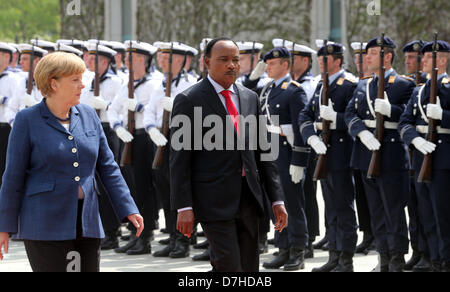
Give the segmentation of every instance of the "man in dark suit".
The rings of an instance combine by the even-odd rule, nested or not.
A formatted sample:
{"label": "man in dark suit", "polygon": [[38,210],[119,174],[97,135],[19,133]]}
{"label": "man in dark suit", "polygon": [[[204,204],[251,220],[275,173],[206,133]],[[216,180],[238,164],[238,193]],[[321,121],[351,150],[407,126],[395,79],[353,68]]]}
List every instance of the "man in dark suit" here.
{"label": "man in dark suit", "polygon": [[[210,41],[205,52],[205,64],[208,69],[208,77],[176,97],[172,113],[171,148],[170,158],[171,180],[171,200],[172,208],[178,211],[177,229],[187,236],[191,235],[195,220],[200,222],[211,247],[211,263],[213,271],[228,272],[255,272],[259,270],[258,238],[258,217],[262,215],[264,210],[264,195],[273,205],[273,210],[276,220],[275,229],[281,231],[287,226],[287,213],[284,207],[282,190],[276,167],[272,161],[263,161],[263,152],[258,145],[254,151],[249,149],[249,140],[257,141],[257,131],[250,132],[251,125],[244,124],[238,115],[244,118],[260,116],[259,102],[255,93],[235,83],[239,70],[239,47],[231,40],[224,37]],[[177,124],[180,118],[188,117],[187,123],[196,126],[193,114],[203,122],[206,117],[214,117],[220,124],[236,129],[232,135],[225,136],[226,129],[222,129],[225,139],[215,136],[215,149],[206,149],[205,145],[197,146],[212,134],[209,127],[196,127],[195,132],[192,128],[185,132],[186,125],[181,122]],[[194,147],[178,147],[182,138],[182,143],[193,142]],[[245,141],[245,149],[237,150],[237,142]],[[233,150],[229,150],[230,146],[234,146]],[[180,136],[181,131],[185,136]]]}

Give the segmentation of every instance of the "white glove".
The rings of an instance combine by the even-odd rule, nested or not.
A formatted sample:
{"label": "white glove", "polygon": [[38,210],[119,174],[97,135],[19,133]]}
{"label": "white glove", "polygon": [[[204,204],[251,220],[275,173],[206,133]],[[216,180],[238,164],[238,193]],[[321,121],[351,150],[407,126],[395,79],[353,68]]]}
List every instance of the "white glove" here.
{"label": "white glove", "polygon": [[328,106],[322,105],[320,107],[320,116],[325,120],[330,121],[334,123],[336,123],[337,119],[337,113],[338,112],[334,111],[333,106],[330,102]]}
{"label": "white glove", "polygon": [[127,143],[131,142],[134,138],[132,134],[123,127],[119,127],[116,129],[116,133],[119,138],[125,143]]}
{"label": "white glove", "polygon": [[376,151],[380,149],[381,145],[380,143],[375,137],[372,133],[367,130],[364,130],[358,134],[358,136],[363,144],[371,151]]}
{"label": "white glove", "polygon": [[442,120],[443,116],[443,109],[442,109],[439,97],[437,97],[437,99],[436,104],[428,104],[427,107],[427,117],[435,120]]}
{"label": "white glove", "polygon": [[414,139],[413,139],[412,143],[418,151],[425,155],[429,154],[435,151],[436,147],[437,146],[433,143],[429,142],[423,138],[422,137],[418,137]]}
{"label": "white glove", "polygon": [[327,146],[322,142],[318,136],[314,135],[310,137],[309,136],[307,143],[307,144],[311,146],[318,155],[325,155],[327,151]]}
{"label": "white glove", "polygon": [[135,112],[137,107],[138,103],[136,98],[132,99],[128,98],[126,102],[126,106],[129,111]]}
{"label": "white glove", "polygon": [[149,133],[151,139],[155,144],[156,146],[161,147],[166,145],[168,141],[167,140],[165,136],[156,128],[151,128],[148,133]]}
{"label": "white glove", "polygon": [[108,105],[108,103],[100,96],[94,96],[94,97],[88,100],[87,103],[88,105],[97,110],[101,110],[104,111],[107,109]]}
{"label": "white glove", "polygon": [[304,168],[299,166],[291,165],[290,166],[289,173],[290,173],[292,181],[294,184],[298,184],[303,178],[304,172]]}
{"label": "white glove", "polygon": [[[388,98],[382,99],[377,98],[375,101],[375,112],[382,114],[384,116],[391,117],[391,112],[392,108],[390,103],[389,102]],[[385,94],[386,96],[386,93]]]}
{"label": "white glove", "polygon": [[25,92],[24,99],[24,105],[27,107],[31,107],[37,104],[38,102],[30,95],[26,93]]}
{"label": "white glove", "polygon": [[255,68],[249,78],[250,81],[252,81],[256,80],[262,76],[262,75],[265,71],[267,67],[267,65],[264,61],[260,61]]}
{"label": "white glove", "polygon": [[161,106],[163,107],[165,111],[171,112],[173,108],[174,100],[174,98],[170,97],[163,97],[160,102],[161,102]]}

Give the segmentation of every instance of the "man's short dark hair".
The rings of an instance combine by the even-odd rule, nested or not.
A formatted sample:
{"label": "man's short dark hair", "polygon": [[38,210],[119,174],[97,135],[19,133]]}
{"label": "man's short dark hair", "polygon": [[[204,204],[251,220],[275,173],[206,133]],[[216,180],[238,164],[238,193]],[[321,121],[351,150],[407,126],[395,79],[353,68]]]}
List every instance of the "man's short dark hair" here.
{"label": "man's short dark hair", "polygon": [[207,43],[207,47],[206,47],[204,56],[210,58],[211,58],[212,48],[213,50],[214,45],[220,41],[229,41],[233,42],[236,46],[238,49],[238,45],[231,39],[227,37],[219,37],[221,38],[216,38]]}

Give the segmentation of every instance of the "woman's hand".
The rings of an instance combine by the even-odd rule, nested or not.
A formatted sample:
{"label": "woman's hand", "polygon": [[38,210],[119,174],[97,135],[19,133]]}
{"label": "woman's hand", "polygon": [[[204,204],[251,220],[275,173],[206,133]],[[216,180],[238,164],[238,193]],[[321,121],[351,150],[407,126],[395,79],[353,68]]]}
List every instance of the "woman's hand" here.
{"label": "woman's hand", "polygon": [[144,221],[143,217],[139,214],[133,214],[128,216],[127,215],[128,220],[136,227],[137,231],[136,236],[139,237],[144,229]]}
{"label": "woman's hand", "polygon": [[9,233],[5,232],[0,232],[0,260],[3,260],[2,248],[4,249],[4,253],[6,254],[8,253],[9,237]]}

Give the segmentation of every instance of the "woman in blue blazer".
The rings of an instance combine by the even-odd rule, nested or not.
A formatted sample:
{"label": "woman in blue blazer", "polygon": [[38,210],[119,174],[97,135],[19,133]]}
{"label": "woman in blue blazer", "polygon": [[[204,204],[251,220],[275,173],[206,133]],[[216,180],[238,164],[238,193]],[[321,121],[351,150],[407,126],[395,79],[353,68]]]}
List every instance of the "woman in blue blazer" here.
{"label": "woman in blue blazer", "polygon": [[99,214],[98,199],[99,194],[94,175],[97,170],[109,194],[110,199],[117,215],[122,220],[128,219],[138,228],[138,237],[144,227],[142,219],[111,151],[108,146],[99,118],[92,108],[79,104],[81,90],[85,87],[82,83],[82,73],[86,70],[82,60],[74,55],[66,53],[53,53],[43,58],[36,68],[34,75],[37,86],[46,98],[39,104],[18,113],[9,139],[6,168],[0,192],[0,261],[2,257],[2,246],[7,254],[10,234],[15,234],[17,238],[23,239],[29,260],[33,271],[67,271],[68,269],[80,271],[99,271],[100,240],[104,235]]}

